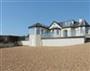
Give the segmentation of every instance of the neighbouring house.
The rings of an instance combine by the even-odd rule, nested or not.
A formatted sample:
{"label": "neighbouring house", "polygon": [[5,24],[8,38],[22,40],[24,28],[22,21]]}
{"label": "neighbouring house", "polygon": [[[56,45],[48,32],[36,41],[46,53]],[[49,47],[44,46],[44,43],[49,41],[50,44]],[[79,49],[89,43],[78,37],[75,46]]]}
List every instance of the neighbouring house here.
{"label": "neighbouring house", "polygon": [[87,38],[90,39],[90,25],[87,21],[83,19],[79,19],[79,21],[71,20],[66,21],[62,22],[53,21],[50,25],[51,26],[46,26],[40,23],[37,23],[32,25],[28,27],[29,29],[29,41],[27,42],[23,42],[23,44],[31,46],[67,46],[79,44],[85,43],[87,40],[86,40]]}
{"label": "neighbouring house", "polygon": [[25,36],[21,36],[9,35],[0,35],[0,47],[10,47],[19,45],[19,43],[17,42],[24,40],[25,40]]}

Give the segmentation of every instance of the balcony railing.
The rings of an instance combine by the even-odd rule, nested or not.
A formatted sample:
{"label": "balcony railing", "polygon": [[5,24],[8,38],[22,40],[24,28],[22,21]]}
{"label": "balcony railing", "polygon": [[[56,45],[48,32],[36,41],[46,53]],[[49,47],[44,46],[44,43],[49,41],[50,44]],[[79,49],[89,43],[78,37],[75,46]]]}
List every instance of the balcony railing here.
{"label": "balcony railing", "polygon": [[41,37],[43,38],[44,37],[53,37],[53,33],[43,33]]}
{"label": "balcony railing", "polygon": [[[58,37],[62,37],[60,36],[62,35],[58,35],[53,33],[48,32],[50,33],[44,33],[40,36],[43,38],[49,38]],[[83,35],[85,34],[81,35],[82,34],[78,35],[73,35],[67,36],[61,36],[63,37],[73,37],[77,36],[75,37],[81,36],[90,37],[90,33],[86,33],[88,34]]]}

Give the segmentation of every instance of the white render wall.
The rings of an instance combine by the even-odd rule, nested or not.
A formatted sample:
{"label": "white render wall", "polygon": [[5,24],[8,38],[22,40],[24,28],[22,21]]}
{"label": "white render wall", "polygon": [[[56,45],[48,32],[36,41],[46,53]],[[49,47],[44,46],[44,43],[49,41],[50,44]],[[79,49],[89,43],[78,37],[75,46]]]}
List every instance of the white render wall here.
{"label": "white render wall", "polygon": [[64,38],[60,39],[42,39],[42,46],[70,46],[79,44],[83,44],[85,40],[84,38]]}
{"label": "white render wall", "polygon": [[41,39],[39,35],[37,36],[30,35],[32,36],[29,37],[31,37],[29,41],[20,41],[19,44],[24,45],[33,46],[33,47],[46,46],[69,46],[81,44],[85,43],[85,38],[83,37],[78,38],[80,37],[77,38],[46,38],[42,39],[44,38]]}
{"label": "white render wall", "polygon": [[41,36],[39,35],[30,35],[29,38],[30,46],[41,46],[42,45],[41,42]]}
{"label": "white render wall", "polygon": [[25,45],[30,46],[31,45],[30,41],[19,41],[18,44],[20,45],[27,46]]}

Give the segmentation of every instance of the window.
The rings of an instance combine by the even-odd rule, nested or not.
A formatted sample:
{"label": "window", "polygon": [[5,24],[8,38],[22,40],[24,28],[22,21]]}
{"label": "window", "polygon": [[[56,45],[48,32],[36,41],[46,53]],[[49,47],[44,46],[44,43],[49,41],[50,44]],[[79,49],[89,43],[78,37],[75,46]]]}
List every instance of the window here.
{"label": "window", "polygon": [[83,31],[83,27],[81,27],[80,30],[81,33],[85,32]]}
{"label": "window", "polygon": [[90,32],[89,31],[89,27],[86,27],[86,33]]}
{"label": "window", "polygon": [[40,28],[37,28],[36,33],[36,34],[40,34]]}
{"label": "window", "polygon": [[67,33],[69,32],[66,30],[63,31],[63,36],[66,37],[69,35]]}
{"label": "window", "polygon": [[41,28],[41,33],[44,34],[44,30],[42,29]]}
{"label": "window", "polygon": [[57,35],[59,35],[59,29],[57,29]]}
{"label": "window", "polygon": [[54,29],[53,30],[52,28],[51,33],[54,33]]}
{"label": "window", "polygon": [[71,31],[71,36],[76,36],[76,32],[75,28],[72,28]]}

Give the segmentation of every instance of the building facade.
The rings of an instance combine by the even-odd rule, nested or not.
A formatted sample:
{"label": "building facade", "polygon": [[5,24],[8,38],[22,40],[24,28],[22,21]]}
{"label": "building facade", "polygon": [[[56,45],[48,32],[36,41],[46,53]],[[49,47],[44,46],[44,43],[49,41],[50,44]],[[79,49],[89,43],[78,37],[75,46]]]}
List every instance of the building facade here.
{"label": "building facade", "polygon": [[90,39],[90,24],[88,23],[87,22],[87,21],[83,19],[79,19],[79,21],[72,20],[61,22],[54,21],[49,25],[51,26],[46,26],[40,23],[33,24],[33,25],[28,27],[29,29],[29,41],[22,41],[22,44],[25,45],[33,46],[37,47],[38,45],[38,47],[43,46],[69,46],[73,45],[82,44],[86,42],[86,39]]}
{"label": "building facade", "polygon": [[38,23],[35,24],[31,26],[29,26],[29,34],[32,35],[30,34],[37,35],[41,35],[43,37],[69,37],[82,36],[87,36],[85,35],[90,34],[90,24],[88,24],[86,20],[80,19],[79,20],[79,21],[72,20],[61,22],[59,22],[53,21],[50,26],[46,26],[42,24]]}

